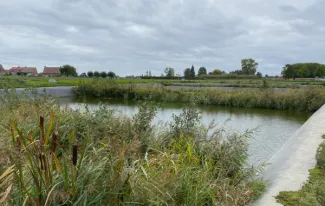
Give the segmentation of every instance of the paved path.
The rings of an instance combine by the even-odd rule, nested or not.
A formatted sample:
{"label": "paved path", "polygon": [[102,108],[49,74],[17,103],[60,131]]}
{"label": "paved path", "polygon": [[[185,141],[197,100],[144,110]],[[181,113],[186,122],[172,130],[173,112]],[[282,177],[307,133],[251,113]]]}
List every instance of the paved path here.
{"label": "paved path", "polygon": [[308,170],[313,168],[316,164],[315,155],[318,147],[322,141],[322,137],[325,133],[325,105],[314,114],[310,118],[288,141],[274,157],[270,161],[271,165],[266,169],[263,176],[265,180],[270,180],[270,184],[262,197],[254,203],[254,205],[261,206],[274,206],[282,204],[277,203],[274,197],[281,191],[295,191],[300,189],[302,185],[308,178],[309,174]]}

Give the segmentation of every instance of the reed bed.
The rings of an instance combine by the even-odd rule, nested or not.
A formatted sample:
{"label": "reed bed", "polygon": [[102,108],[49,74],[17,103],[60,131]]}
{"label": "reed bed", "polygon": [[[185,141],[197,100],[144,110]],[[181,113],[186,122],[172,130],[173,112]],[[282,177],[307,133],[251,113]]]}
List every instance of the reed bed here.
{"label": "reed bed", "polygon": [[228,90],[200,89],[176,89],[168,89],[157,84],[142,86],[132,85],[134,84],[122,85],[107,81],[95,81],[97,82],[82,83],[77,86],[75,90],[78,95],[83,96],[88,96],[100,98],[119,98],[140,100],[147,99],[149,96],[152,100],[164,102],[191,102],[194,98],[199,104],[222,105],[232,107],[257,108],[261,108],[285,110],[293,110],[311,112],[318,110],[325,102],[325,89],[321,88],[310,88],[290,89],[281,91],[265,88],[266,89]]}
{"label": "reed bed", "polygon": [[103,105],[99,111],[74,111],[58,104],[58,100],[44,96],[38,99],[25,97],[18,98],[13,92],[7,91],[0,94],[1,105],[0,124],[0,205],[249,205],[263,192],[264,184],[256,175],[260,170],[247,164],[247,140],[249,134],[231,134],[218,131],[208,135],[209,128],[204,128],[200,122],[200,114],[194,105],[185,108],[182,114],[176,116],[160,130],[151,122],[156,113],[157,107],[149,102],[139,103],[139,113],[132,118],[122,117]]}

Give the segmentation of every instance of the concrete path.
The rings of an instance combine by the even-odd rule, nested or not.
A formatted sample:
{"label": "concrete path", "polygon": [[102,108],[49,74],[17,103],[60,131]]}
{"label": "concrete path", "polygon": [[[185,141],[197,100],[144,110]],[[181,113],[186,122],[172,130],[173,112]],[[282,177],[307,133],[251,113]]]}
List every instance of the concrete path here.
{"label": "concrete path", "polygon": [[267,191],[264,194],[259,200],[253,204],[257,206],[271,206],[282,205],[277,203],[274,197],[281,191],[295,191],[300,189],[302,185],[308,178],[309,174],[308,170],[313,168],[316,164],[315,155],[318,147],[322,141],[322,137],[325,133],[325,105],[314,114],[310,118],[288,141],[274,157],[270,161],[271,165],[267,167],[263,176],[265,179],[270,181]]}
{"label": "concrete path", "polygon": [[[75,93],[72,86],[64,86],[60,87],[48,87],[34,88],[36,89],[38,94],[44,94],[44,90],[46,93],[47,94],[51,96],[60,97],[74,96],[75,94]],[[26,88],[16,88],[16,91],[18,95],[22,95],[21,94],[26,91]],[[27,95],[31,96],[32,95],[31,92],[27,92]]]}

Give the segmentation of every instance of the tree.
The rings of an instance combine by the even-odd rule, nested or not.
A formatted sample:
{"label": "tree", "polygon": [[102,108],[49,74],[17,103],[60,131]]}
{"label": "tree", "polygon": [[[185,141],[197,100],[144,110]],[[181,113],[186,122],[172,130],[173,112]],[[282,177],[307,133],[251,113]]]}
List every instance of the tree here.
{"label": "tree", "polygon": [[191,73],[190,77],[194,78],[195,76],[195,70],[193,64],[191,68]]}
{"label": "tree", "polygon": [[185,78],[189,78],[191,75],[191,69],[190,68],[186,68],[184,71],[184,76]]}
{"label": "tree", "polygon": [[262,73],[261,72],[257,72],[256,76],[259,76],[257,77],[262,78]]}
{"label": "tree", "polygon": [[225,73],[225,72],[218,69],[216,69],[211,72],[209,72],[209,75],[221,75]]}
{"label": "tree", "polygon": [[98,78],[99,76],[100,78],[100,73],[97,71],[94,72],[94,77]]}
{"label": "tree", "polygon": [[167,67],[164,72],[165,72],[167,78],[168,77],[174,77],[175,73],[174,69],[170,67]]}
{"label": "tree", "polygon": [[298,77],[303,78],[307,78],[309,75],[308,76],[309,70],[306,64],[301,65],[298,69],[297,72]]}
{"label": "tree", "polygon": [[149,73],[149,77],[153,76],[152,75],[150,70]]}
{"label": "tree", "polygon": [[284,79],[285,78],[307,78],[324,77],[325,75],[325,65],[317,63],[296,63],[294,64],[286,64],[283,68],[281,73]]}
{"label": "tree", "polygon": [[100,75],[102,78],[106,78],[107,77],[107,73],[103,71],[104,72],[100,72]]}
{"label": "tree", "polygon": [[258,63],[254,61],[256,60],[249,58],[251,59],[244,59],[241,61],[242,69],[243,74],[250,75],[255,75],[258,65]]}
{"label": "tree", "polygon": [[281,73],[284,78],[293,78],[295,77],[295,73],[294,69],[290,64],[286,64],[283,68],[282,72]]}
{"label": "tree", "polygon": [[111,71],[107,73],[107,76],[110,78],[116,78],[116,74],[113,72]]}
{"label": "tree", "polygon": [[203,66],[199,68],[198,72],[198,76],[205,75],[207,75],[207,71],[205,67],[203,67]]}
{"label": "tree", "polygon": [[92,78],[94,75],[95,74],[91,71],[90,71],[88,72],[87,73],[88,77]]}
{"label": "tree", "polygon": [[243,71],[241,70],[237,70],[229,72],[229,74],[243,75],[244,75]]}
{"label": "tree", "polygon": [[317,71],[315,72],[315,76],[318,77],[324,77],[325,75],[325,65],[318,65],[317,67]]}
{"label": "tree", "polygon": [[77,75],[76,68],[70,65],[63,65],[60,69],[60,73],[63,75],[70,76],[68,75],[75,76]]}

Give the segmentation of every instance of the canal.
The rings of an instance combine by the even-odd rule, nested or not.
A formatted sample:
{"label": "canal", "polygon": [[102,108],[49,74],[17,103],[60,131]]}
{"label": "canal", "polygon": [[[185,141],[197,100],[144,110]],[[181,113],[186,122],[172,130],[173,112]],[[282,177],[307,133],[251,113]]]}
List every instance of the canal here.
{"label": "canal", "polygon": [[[249,141],[249,163],[256,165],[266,162],[275,154],[276,154],[294,133],[297,130],[304,124],[312,114],[303,112],[275,110],[250,108],[231,108],[222,106],[206,105],[200,105],[199,108],[202,118],[202,124],[208,127],[213,120],[216,125],[215,129],[222,129],[226,132],[233,132],[244,133],[247,131],[252,132]],[[61,104],[66,105],[74,109],[79,109],[83,110],[87,104],[88,110],[95,110],[99,108],[102,103],[110,109],[114,109],[121,115],[131,116],[137,113],[138,110],[136,102],[112,99],[106,99],[104,100],[69,97],[71,98],[61,98],[60,100]],[[185,103],[164,103],[158,111],[153,123],[159,125],[163,125],[172,119],[173,114],[177,115],[181,113]]]}

